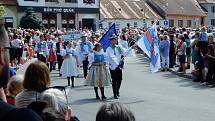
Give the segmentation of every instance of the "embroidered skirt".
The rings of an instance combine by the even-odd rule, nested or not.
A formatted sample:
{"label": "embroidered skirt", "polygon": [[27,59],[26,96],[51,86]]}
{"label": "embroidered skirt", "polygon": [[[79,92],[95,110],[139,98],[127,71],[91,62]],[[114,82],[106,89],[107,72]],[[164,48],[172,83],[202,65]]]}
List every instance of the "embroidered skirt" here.
{"label": "embroidered skirt", "polygon": [[90,69],[86,79],[86,85],[90,86],[99,87],[109,86],[111,81],[110,73],[109,72],[104,63],[93,63]]}

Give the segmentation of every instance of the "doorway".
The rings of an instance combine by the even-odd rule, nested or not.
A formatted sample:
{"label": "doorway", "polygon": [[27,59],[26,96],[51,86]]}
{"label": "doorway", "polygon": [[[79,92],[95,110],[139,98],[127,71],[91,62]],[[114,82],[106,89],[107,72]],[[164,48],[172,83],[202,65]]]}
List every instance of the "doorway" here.
{"label": "doorway", "polygon": [[94,27],[94,20],[92,19],[82,19],[82,28],[85,29],[90,29],[90,30],[94,28],[93,25]]}

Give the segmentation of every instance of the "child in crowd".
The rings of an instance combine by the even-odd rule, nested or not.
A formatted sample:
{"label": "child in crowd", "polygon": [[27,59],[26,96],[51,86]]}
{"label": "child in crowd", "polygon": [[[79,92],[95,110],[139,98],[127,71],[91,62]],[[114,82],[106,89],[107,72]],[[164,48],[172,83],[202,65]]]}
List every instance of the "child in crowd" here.
{"label": "child in crowd", "polygon": [[32,59],[32,58],[34,54],[33,49],[31,45],[29,45],[27,49],[28,55],[28,59]]}
{"label": "child in crowd", "polygon": [[16,75],[14,76],[10,79],[8,84],[7,87],[7,102],[12,105],[15,105],[15,96],[23,90],[22,81],[23,83],[24,77],[21,75]]}

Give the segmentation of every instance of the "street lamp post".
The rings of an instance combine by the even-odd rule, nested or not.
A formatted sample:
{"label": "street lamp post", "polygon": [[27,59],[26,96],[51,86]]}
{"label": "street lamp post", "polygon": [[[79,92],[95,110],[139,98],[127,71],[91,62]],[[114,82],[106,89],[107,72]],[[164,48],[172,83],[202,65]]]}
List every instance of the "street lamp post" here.
{"label": "street lamp post", "polygon": [[144,5],[144,8],[141,9],[141,12],[143,12],[143,18],[144,16],[143,21],[144,27],[146,27],[146,15],[145,10],[146,12],[145,7]]}

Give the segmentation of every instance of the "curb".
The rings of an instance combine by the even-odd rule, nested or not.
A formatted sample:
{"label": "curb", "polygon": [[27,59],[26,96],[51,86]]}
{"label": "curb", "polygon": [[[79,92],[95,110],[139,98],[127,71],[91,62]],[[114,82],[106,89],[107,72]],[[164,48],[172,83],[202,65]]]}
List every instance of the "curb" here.
{"label": "curb", "polygon": [[[171,72],[173,74],[177,75],[177,76],[189,79],[193,79],[193,75],[192,77],[191,73],[189,73],[183,74],[178,72],[174,70],[173,71],[174,67],[173,69],[169,68],[169,72]],[[140,55],[142,57],[144,57],[144,54],[137,54]]]}
{"label": "curb", "polygon": [[169,73],[170,72],[180,77],[186,78],[189,79],[193,79],[192,75],[190,73],[184,74],[177,72],[171,69],[169,69]]}

